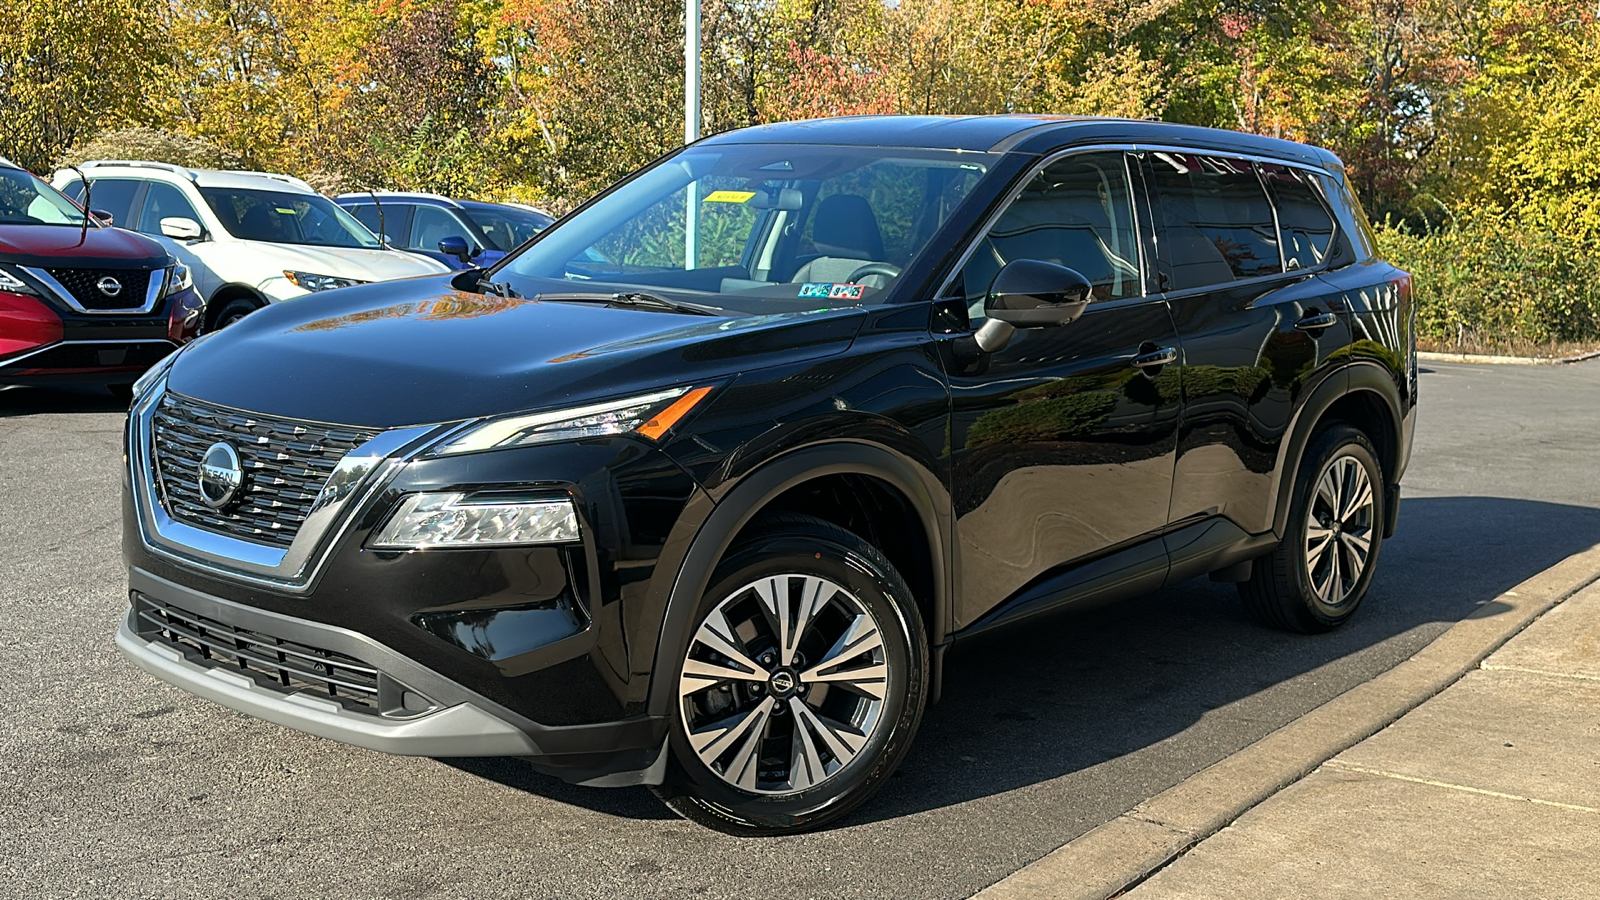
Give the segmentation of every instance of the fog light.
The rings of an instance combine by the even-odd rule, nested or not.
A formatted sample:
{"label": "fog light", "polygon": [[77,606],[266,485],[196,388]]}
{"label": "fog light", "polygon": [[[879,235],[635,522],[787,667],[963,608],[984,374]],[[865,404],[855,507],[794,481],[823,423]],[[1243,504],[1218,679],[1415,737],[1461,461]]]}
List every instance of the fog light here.
{"label": "fog light", "polygon": [[500,546],[575,542],[580,538],[575,508],[569,499],[507,499],[500,497],[477,497],[461,493],[420,493],[406,496],[387,521],[367,542],[368,548],[404,550],[430,548]]}

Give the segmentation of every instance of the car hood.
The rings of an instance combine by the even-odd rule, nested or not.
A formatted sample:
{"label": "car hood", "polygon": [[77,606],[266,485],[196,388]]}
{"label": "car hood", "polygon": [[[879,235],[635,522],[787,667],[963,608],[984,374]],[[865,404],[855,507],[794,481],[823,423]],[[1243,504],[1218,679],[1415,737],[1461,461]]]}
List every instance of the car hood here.
{"label": "car hood", "polygon": [[170,265],[171,260],[166,250],[157,242],[137,233],[110,227],[90,227],[85,231],[77,227],[61,226],[0,224],[0,262],[34,266],[59,266],[148,269]]}
{"label": "car hood", "polygon": [[402,251],[353,248],[340,248],[258,242],[246,242],[262,260],[270,260],[274,268],[374,282],[445,272],[449,269],[442,263]]}
{"label": "car hood", "polygon": [[174,362],[168,386],[180,394],[246,411],[323,422],[384,428],[441,422],[568,405],[723,377],[745,370],[840,353],[850,345],[865,314],[857,308],[726,318],[607,307],[596,304],[512,299],[453,290],[446,276],[351,288],[268,306],[194,346]]}

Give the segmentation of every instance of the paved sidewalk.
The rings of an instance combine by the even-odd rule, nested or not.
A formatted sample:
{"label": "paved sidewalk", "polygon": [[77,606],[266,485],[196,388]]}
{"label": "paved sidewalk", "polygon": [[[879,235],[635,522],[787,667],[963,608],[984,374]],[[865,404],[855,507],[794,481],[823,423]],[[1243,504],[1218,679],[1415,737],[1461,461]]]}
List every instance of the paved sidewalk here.
{"label": "paved sidewalk", "polygon": [[1177,900],[1181,898],[1484,898],[1489,897],[1600,898],[1600,714],[1600,584],[1593,585],[1552,609],[1456,683],[1377,734],[1328,761],[1310,775],[1263,802],[1125,895],[1128,900]]}

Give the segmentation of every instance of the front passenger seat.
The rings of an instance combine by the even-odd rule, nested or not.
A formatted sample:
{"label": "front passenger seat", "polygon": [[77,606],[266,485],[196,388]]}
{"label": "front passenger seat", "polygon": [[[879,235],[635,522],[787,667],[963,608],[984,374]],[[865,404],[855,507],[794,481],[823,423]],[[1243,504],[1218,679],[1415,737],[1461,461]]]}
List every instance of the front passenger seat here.
{"label": "front passenger seat", "polygon": [[868,263],[884,261],[883,240],[875,214],[866,198],[851,194],[836,194],[825,198],[818,205],[812,224],[812,243],[822,255],[805,263],[790,279],[791,283],[814,282],[847,282],[854,271]]}

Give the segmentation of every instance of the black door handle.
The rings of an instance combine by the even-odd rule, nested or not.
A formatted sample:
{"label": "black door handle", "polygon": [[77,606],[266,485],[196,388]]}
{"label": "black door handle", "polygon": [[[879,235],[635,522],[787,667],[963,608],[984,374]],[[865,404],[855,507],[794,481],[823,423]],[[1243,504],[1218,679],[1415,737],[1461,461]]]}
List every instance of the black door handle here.
{"label": "black door handle", "polygon": [[1144,369],[1153,369],[1162,367],[1176,361],[1178,354],[1175,348],[1160,348],[1155,350],[1135,356],[1130,362],[1133,367]]}
{"label": "black door handle", "polygon": [[1306,332],[1317,332],[1330,327],[1337,323],[1337,317],[1332,313],[1323,312],[1321,313],[1309,313],[1298,320],[1294,325],[1296,329]]}

